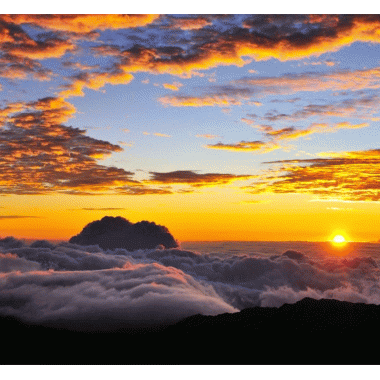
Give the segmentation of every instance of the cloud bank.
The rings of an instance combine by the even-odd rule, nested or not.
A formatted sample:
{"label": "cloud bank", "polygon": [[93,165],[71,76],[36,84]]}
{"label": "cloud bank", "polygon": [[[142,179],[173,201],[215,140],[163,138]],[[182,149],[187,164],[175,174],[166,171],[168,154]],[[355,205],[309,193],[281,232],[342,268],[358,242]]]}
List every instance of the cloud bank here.
{"label": "cloud bank", "polygon": [[372,253],[343,256],[333,256],[324,246],[314,253],[303,253],[298,250],[288,250],[281,254],[242,253],[238,255],[222,253],[199,253],[178,248],[141,249],[132,252],[122,248],[107,250],[95,245],[82,246],[70,243],[53,244],[46,241],[38,241],[28,245],[11,237],[0,240],[0,315],[16,316],[29,323],[46,324],[77,330],[110,330],[122,327],[150,326],[172,322],[194,314],[213,315],[236,312],[248,307],[259,306],[280,306],[286,303],[293,303],[305,297],[338,299],[346,301],[380,304],[379,281],[379,262]]}

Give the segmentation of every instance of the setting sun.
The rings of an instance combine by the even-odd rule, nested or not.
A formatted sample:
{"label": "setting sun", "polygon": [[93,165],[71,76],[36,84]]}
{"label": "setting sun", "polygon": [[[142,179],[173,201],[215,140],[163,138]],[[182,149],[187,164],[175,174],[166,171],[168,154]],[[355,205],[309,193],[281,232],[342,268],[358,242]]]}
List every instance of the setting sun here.
{"label": "setting sun", "polygon": [[346,239],[341,235],[337,235],[333,238],[332,242],[333,240],[333,243],[337,244],[341,244],[346,243]]}

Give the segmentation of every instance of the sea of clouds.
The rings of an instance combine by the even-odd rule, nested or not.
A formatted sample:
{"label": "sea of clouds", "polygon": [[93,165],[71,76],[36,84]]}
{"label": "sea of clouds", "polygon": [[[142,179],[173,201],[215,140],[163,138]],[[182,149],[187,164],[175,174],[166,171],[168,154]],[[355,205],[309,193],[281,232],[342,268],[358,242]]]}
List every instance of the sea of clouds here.
{"label": "sea of clouds", "polygon": [[124,249],[104,250],[95,245],[82,246],[65,242],[56,244],[46,241],[37,241],[29,245],[12,237],[0,239],[0,315],[18,317],[27,322],[55,324],[74,329],[100,328],[96,321],[103,321],[102,328],[120,324],[135,326],[149,326],[167,322],[171,323],[194,314],[215,315],[223,313],[233,313],[248,307],[259,306],[279,307],[285,303],[293,303],[305,297],[311,297],[316,299],[329,298],[346,301],[380,304],[380,289],[379,262],[371,257],[350,255],[349,257],[328,255],[318,257],[293,250],[274,255],[248,254],[225,254],[201,253],[179,248],[166,249],[162,247],[131,252]]}

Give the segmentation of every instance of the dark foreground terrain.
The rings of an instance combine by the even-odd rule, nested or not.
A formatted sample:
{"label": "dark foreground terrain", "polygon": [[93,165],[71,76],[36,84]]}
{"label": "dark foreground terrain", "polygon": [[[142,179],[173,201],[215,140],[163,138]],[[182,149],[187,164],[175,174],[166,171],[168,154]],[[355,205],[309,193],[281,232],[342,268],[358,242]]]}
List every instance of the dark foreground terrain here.
{"label": "dark foreground terrain", "polygon": [[213,316],[195,315],[172,325],[155,328],[136,330],[121,328],[114,332],[77,332],[48,327],[26,325],[19,321],[8,318],[1,318],[2,345],[1,354],[1,364],[90,364],[94,365],[109,364],[127,365],[132,364],[165,364],[169,365],[184,364],[207,364],[211,365],[236,364],[379,364],[380,360],[378,349],[380,334],[380,306],[345,302],[333,300],[317,300],[306,298],[294,304],[286,304],[279,308],[266,308],[258,307],[246,309],[238,313]]}

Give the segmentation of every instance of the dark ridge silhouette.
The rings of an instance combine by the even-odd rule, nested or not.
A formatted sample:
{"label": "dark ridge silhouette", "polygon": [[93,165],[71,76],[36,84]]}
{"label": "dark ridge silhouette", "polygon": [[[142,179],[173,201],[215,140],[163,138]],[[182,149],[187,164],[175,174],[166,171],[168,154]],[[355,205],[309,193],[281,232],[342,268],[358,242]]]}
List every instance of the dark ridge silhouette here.
{"label": "dark ridge silhouette", "polygon": [[115,217],[106,216],[101,219],[90,223],[84,227],[80,234],[73,237],[69,240],[70,243],[82,245],[98,245],[103,249],[110,249],[123,248],[129,251],[141,249],[153,249],[160,245],[166,248],[177,248],[178,244],[165,226],[158,225],[153,222],[143,221],[133,224],[121,216]]}
{"label": "dark ridge silhouette", "polygon": [[[27,324],[14,318],[4,317],[0,319],[3,336],[7,336],[6,341],[6,349],[1,353],[2,364],[90,364],[94,365],[105,364],[175,365],[204,364],[214,365],[229,364],[338,364],[378,364],[378,354],[375,345],[379,339],[380,306],[360,303],[354,303],[323,299],[319,300],[306,298],[294,304],[286,304],[278,308],[270,307],[256,307],[242,310],[241,312],[214,316],[194,315],[175,324],[147,329],[118,328],[112,332],[75,332],[62,329]],[[35,356],[31,354],[35,349],[38,341],[38,351]]]}

